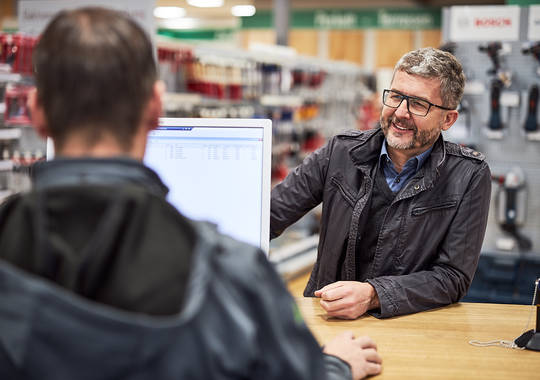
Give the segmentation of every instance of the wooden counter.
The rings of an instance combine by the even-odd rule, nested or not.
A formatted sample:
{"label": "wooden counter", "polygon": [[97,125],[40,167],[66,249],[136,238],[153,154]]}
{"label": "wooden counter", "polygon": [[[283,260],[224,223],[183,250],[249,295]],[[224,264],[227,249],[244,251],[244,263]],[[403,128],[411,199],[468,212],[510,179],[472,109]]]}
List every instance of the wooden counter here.
{"label": "wooden counter", "polygon": [[[540,379],[540,352],[525,350],[516,350],[499,347],[475,347],[467,343],[471,340],[487,341],[497,339],[512,340],[521,334],[527,322],[531,306],[470,303],[461,303],[438,309],[410,315],[381,320],[369,316],[365,316],[353,321],[328,318],[316,298],[305,298],[300,296],[298,286],[289,282],[289,287],[295,296],[301,312],[318,341],[323,344],[342,331],[351,330],[357,335],[368,335],[375,340],[383,360],[383,372],[375,379]],[[534,328],[535,314],[532,315],[530,328]]]}

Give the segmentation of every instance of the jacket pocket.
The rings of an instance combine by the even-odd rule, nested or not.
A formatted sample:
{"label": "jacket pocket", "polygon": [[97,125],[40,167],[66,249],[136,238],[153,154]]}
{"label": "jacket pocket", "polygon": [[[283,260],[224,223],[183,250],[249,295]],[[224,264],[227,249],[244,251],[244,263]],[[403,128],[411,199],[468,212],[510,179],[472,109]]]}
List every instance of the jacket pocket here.
{"label": "jacket pocket", "polygon": [[411,213],[414,216],[418,216],[431,212],[436,211],[443,210],[455,207],[457,205],[457,201],[455,200],[450,200],[452,201],[448,201],[437,204],[427,206],[419,207],[414,208]]}
{"label": "jacket pocket", "polygon": [[339,191],[348,203],[353,207],[354,207],[355,203],[355,198],[351,191],[335,177],[331,177],[331,183],[338,188]]}

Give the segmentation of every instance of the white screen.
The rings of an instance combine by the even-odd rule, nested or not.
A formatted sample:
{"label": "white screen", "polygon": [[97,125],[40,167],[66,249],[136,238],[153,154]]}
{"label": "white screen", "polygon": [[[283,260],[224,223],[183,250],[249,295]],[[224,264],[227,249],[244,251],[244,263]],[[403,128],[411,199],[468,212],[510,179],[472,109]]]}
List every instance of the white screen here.
{"label": "white screen", "polygon": [[[186,120],[197,120],[197,119],[166,119],[167,123],[149,134],[144,163],[154,169],[169,188],[168,201],[187,217],[197,220],[205,220],[217,224],[220,231],[235,238],[263,248],[267,251],[268,235],[265,231],[264,218],[270,218],[264,210],[266,200],[264,196],[266,184],[264,171],[265,161],[271,159],[265,151],[264,139],[265,135],[263,126],[216,126],[216,119],[208,123],[213,125],[188,126]],[[196,124],[203,124],[205,119],[199,119]],[[233,119],[226,119],[229,124]]]}

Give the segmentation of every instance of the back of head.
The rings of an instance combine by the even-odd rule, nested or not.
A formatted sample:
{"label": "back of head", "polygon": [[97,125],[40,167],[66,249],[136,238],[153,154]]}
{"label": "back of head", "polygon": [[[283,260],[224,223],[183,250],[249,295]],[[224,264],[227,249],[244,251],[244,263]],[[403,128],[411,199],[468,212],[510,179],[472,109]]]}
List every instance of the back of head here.
{"label": "back of head", "polygon": [[443,106],[450,108],[457,108],[461,100],[463,94],[465,83],[465,78],[462,67],[458,61],[451,53],[429,47],[412,51],[407,53],[399,60],[394,69],[394,74],[399,70],[411,75],[416,75],[426,78],[436,78],[440,80],[440,89]]}
{"label": "back of head", "polygon": [[44,110],[48,129],[58,147],[62,147],[67,137],[73,134],[82,134],[90,147],[106,135],[114,138],[120,146],[128,149],[142,119],[144,106],[150,98],[157,75],[156,65],[154,60],[151,41],[141,27],[125,13],[101,8],[84,8],[61,12],[49,24],[40,39],[34,53],[34,63],[38,100]]}

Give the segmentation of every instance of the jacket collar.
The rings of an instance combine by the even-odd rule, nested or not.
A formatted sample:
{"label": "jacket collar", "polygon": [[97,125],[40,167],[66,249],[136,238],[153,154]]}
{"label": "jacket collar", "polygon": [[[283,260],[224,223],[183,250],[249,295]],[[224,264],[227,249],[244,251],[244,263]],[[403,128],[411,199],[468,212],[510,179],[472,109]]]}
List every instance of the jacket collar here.
{"label": "jacket collar", "polygon": [[115,158],[57,158],[51,161],[43,162],[39,162],[32,167],[31,174],[34,190],[40,190],[62,186],[93,185],[114,185],[133,184],[141,186],[153,194],[163,197],[168,193],[168,189],[155,172],[138,161],[129,158],[121,157]]}
{"label": "jacket collar", "polygon": [[380,153],[382,144],[384,140],[384,135],[381,128],[379,128],[367,131],[359,135],[357,139],[358,143],[353,146],[349,151],[350,156],[355,165],[360,166],[378,157]]}
{"label": "jacket collar", "polygon": [[[350,158],[357,166],[361,166],[367,162],[377,158],[380,154],[382,145],[384,141],[384,135],[381,128],[379,128],[361,133],[357,139],[358,143],[353,146],[349,151]],[[446,160],[446,149],[443,138],[441,134],[434,144],[431,153],[424,164],[423,167],[426,173],[436,173],[438,168]]]}

